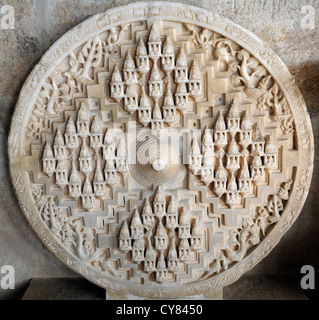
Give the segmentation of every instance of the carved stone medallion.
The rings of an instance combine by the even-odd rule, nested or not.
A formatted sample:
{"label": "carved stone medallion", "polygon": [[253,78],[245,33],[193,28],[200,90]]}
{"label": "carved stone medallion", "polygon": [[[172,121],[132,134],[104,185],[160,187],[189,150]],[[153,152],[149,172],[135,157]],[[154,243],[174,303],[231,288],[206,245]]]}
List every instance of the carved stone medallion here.
{"label": "carved stone medallion", "polygon": [[53,45],[34,69],[23,87],[13,118],[9,142],[10,171],[20,204],[30,224],[52,252],[71,268],[96,284],[114,292],[150,297],[178,297],[196,294],[232,283],[266,256],[290,227],[300,213],[309,188],[313,165],[313,138],[310,120],[305,105],[292,77],[280,59],[255,36],[231,22],[203,9],[172,3],[135,3],[93,17],[69,32]]}

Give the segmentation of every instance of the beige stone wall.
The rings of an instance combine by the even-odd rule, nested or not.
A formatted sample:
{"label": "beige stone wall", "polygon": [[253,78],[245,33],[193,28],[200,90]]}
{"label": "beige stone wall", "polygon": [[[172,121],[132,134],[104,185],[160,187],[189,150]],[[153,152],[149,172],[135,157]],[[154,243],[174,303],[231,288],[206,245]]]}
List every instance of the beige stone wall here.
{"label": "beige stone wall", "polygon": [[[0,30],[0,133],[1,137],[0,152],[0,267],[6,264],[14,265],[16,272],[16,291],[0,291],[0,299],[17,298],[31,278],[46,277],[67,277],[76,276],[46,249],[29,226],[18,205],[10,180],[8,168],[7,141],[11,119],[20,89],[29,73],[44,53],[61,35],[87,18],[110,8],[130,3],[135,1],[123,1],[87,0],[83,1],[67,0],[27,0],[23,1],[7,0],[0,0],[0,6],[10,4],[15,10],[15,30]],[[319,127],[316,120],[319,116],[319,92],[318,88],[319,78],[319,4],[317,0],[233,0],[223,1],[211,0],[207,1],[181,0],[179,2],[206,8],[234,21],[251,31],[274,50],[287,66],[294,76],[307,104],[314,130],[315,144],[319,133]],[[319,243],[318,230],[319,225],[316,187],[319,178],[316,158],[312,185],[307,201],[301,214],[297,221],[270,255],[253,269],[250,274],[282,275],[286,274],[298,276],[301,266],[305,264],[318,265],[318,247]],[[316,14],[316,29],[304,30],[301,25],[304,14],[300,11],[304,5],[312,5]]]}

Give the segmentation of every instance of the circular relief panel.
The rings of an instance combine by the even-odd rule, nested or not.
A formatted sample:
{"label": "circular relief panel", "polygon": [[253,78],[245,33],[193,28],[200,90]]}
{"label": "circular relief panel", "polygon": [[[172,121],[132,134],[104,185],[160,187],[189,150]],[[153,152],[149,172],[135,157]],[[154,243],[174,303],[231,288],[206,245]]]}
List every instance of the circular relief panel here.
{"label": "circular relief panel", "polygon": [[10,171],[20,204],[30,224],[50,250],[68,266],[92,282],[113,292],[152,297],[174,298],[201,293],[212,287],[221,287],[232,283],[269,253],[296,219],[307,196],[313,168],[313,138],[310,120],[304,102],[289,72],[280,59],[256,37],[239,26],[204,9],[173,3],[157,2],[128,5],[94,16],[66,34],[52,46],[34,69],[24,85],[13,117],[9,143]]}

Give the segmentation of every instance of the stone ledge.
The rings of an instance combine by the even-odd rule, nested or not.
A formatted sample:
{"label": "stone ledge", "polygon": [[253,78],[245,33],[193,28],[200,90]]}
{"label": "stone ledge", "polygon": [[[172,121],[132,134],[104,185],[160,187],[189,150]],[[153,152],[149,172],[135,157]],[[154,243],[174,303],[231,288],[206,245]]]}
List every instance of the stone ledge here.
{"label": "stone ledge", "polygon": [[[299,285],[298,279],[290,277],[266,276],[245,276],[228,287],[224,288],[223,295],[224,300],[308,300]],[[105,300],[105,290],[94,285],[82,278],[61,278],[57,279],[32,279],[21,300]],[[116,300],[116,297],[111,298]]]}
{"label": "stone ledge", "polygon": [[88,281],[82,278],[59,278],[55,279],[32,279],[21,300],[105,300],[105,290],[96,286]]}

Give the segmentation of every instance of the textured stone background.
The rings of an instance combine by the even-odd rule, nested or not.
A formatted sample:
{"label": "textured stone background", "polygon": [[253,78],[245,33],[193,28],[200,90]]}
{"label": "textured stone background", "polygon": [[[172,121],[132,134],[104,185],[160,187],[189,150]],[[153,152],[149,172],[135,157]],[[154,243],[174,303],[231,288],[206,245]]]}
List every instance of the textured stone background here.
{"label": "textured stone background", "polygon": [[[122,0],[118,1],[111,0],[0,0],[0,5],[12,5],[15,10],[15,30],[0,30],[0,234],[0,267],[7,264],[14,266],[16,273],[16,289],[5,291],[0,289],[0,299],[19,298],[31,278],[62,277],[77,276],[65,266],[47,250],[29,226],[18,205],[8,172],[7,142],[11,119],[20,89],[29,73],[49,47],[67,31],[89,17],[113,7],[124,5],[135,1]],[[294,76],[306,102],[312,121],[316,147],[319,141],[319,27],[319,0],[229,0],[225,1],[211,0],[178,0],[180,2],[206,8],[234,21],[254,33],[273,49],[284,62]],[[291,275],[298,276],[302,265],[311,264],[319,271],[319,234],[319,215],[318,194],[319,174],[316,155],[312,185],[306,204],[297,221],[274,250],[249,273],[255,275]],[[312,5],[316,13],[316,28],[312,30],[303,30],[300,23],[303,16],[300,8],[305,5]]]}

